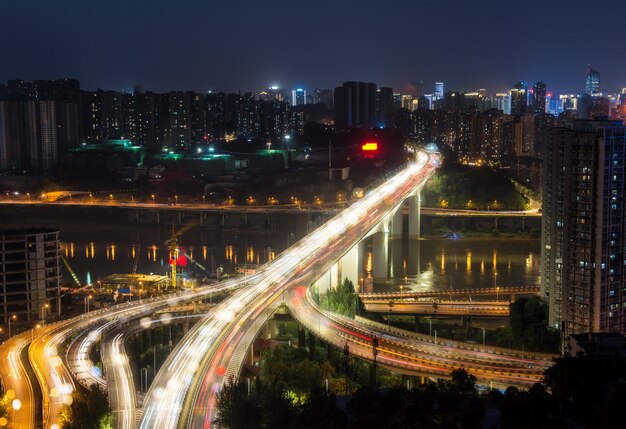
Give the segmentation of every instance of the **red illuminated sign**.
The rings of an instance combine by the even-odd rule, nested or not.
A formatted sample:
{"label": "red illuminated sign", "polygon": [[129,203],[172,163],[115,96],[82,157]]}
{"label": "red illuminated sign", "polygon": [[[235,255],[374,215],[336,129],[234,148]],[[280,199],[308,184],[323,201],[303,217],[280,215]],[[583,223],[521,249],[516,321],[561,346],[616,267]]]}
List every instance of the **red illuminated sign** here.
{"label": "red illuminated sign", "polygon": [[367,142],[362,145],[362,150],[367,152],[378,151],[378,143],[376,142]]}

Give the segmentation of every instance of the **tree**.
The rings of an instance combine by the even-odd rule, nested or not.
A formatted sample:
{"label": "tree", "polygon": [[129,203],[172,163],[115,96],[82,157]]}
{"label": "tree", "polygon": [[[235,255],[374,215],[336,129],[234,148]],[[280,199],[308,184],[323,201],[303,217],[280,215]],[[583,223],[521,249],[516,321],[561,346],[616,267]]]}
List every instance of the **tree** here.
{"label": "tree", "polygon": [[218,412],[214,423],[222,427],[229,429],[245,429],[259,426],[261,419],[261,409],[256,397],[250,397],[247,393],[247,386],[241,381],[235,381],[232,377],[224,385],[217,397],[217,408]]}
{"label": "tree", "polygon": [[349,317],[353,317],[364,310],[364,306],[359,296],[355,291],[353,283],[347,278],[335,288],[331,288],[324,294],[320,296],[320,306],[325,309]]}
{"label": "tree", "polygon": [[105,429],[111,427],[112,415],[106,394],[102,391],[98,385],[94,384],[88,390],[79,385],[73,393],[71,405],[64,405],[59,412],[59,422],[62,429]]}

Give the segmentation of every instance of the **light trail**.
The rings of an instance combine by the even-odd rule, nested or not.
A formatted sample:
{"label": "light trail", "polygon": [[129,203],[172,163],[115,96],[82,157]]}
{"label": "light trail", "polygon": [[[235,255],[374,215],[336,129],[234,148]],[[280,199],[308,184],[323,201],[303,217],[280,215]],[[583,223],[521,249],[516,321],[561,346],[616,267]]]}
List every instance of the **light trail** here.
{"label": "light trail", "polygon": [[[420,153],[418,160],[357,202],[283,253],[264,268],[258,281],[239,291],[216,308],[215,313],[206,317],[190,331],[168,358],[166,370],[160,371],[147,396],[140,427],[146,429],[157,427],[165,429],[174,428],[180,424],[187,427],[209,427],[214,414],[215,396],[221,387],[226,373],[219,368],[229,367],[241,340],[256,321],[249,318],[253,311],[266,309],[279,298],[293,281],[303,277],[313,266],[328,265],[355,243],[384,218],[387,212],[409,195],[426,180],[429,174],[437,168],[437,159]],[[191,387],[190,399],[198,398],[209,403],[185,403],[186,394]],[[198,371],[200,364],[198,356],[206,356],[202,363],[206,371]],[[198,375],[203,379],[199,382]]]}

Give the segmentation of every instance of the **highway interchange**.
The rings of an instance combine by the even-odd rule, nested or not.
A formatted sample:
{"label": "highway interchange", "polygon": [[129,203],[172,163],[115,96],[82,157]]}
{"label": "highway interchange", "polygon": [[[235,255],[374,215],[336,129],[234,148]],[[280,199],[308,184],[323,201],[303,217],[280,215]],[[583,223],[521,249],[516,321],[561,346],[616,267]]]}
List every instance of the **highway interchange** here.
{"label": "highway interchange", "polygon": [[[63,404],[70,402],[76,380],[86,385],[97,384],[108,388],[118,427],[133,428],[136,422],[135,386],[123,345],[130,332],[122,327],[128,322],[151,317],[156,311],[185,302],[202,299],[215,291],[234,289],[234,293],[202,317],[171,352],[145,396],[139,428],[209,428],[215,415],[216,396],[225,380],[238,374],[251,342],[279,305],[286,303],[299,321],[330,343],[342,347],[347,343],[355,355],[372,360],[372,336],[381,337],[379,360],[382,365],[403,373],[439,376],[446,376],[454,367],[465,366],[482,381],[500,385],[515,384],[525,386],[539,380],[543,369],[550,364],[550,356],[517,357],[491,350],[468,350],[442,342],[436,343],[393,334],[343,318],[332,317],[314,308],[304,287],[314,281],[420,186],[438,166],[438,157],[420,152],[418,160],[355,203],[249,277],[234,279],[187,293],[115,306],[42,327],[14,337],[0,346],[0,372],[6,391],[12,389],[22,402],[22,408],[15,413],[14,427],[40,427],[56,429],[58,411]],[[43,427],[35,423],[33,384],[19,355],[27,345],[30,364],[37,377],[43,396]],[[102,337],[106,378],[95,372],[87,356],[94,342]],[[66,355],[59,355],[59,347],[74,334],[80,334],[70,346]]]}

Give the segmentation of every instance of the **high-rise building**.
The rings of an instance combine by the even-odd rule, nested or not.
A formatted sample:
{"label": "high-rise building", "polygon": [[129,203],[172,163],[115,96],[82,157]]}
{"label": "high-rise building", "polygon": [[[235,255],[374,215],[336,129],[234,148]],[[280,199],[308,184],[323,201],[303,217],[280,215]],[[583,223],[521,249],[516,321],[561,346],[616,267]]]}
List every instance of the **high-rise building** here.
{"label": "high-rise building", "polygon": [[518,82],[510,92],[511,103],[511,107],[510,114],[516,116],[520,116],[528,111],[528,86],[527,82]]}
{"label": "high-rise building", "polygon": [[592,69],[590,65],[588,65],[587,70],[585,82],[585,94],[593,95],[600,92],[600,73],[596,70]]}
{"label": "high-rise building", "polygon": [[37,101],[31,100],[24,103],[26,118],[25,141],[26,157],[29,168],[41,172],[46,172],[52,169],[58,160],[57,133],[56,114],[55,103],[52,101]]}
{"label": "high-rise building", "polygon": [[190,93],[172,91],[164,95],[164,112],[163,119],[164,145],[171,149],[188,149],[191,143],[191,116]]}
{"label": "high-rise building", "polygon": [[444,82],[436,82],[435,84],[435,88],[434,95],[435,99],[440,100],[444,98]]}
{"label": "high-rise building", "polygon": [[339,127],[345,127],[371,125],[375,124],[376,116],[376,84],[363,82],[344,82],[342,86],[335,88],[334,98],[335,110],[335,124]]}
{"label": "high-rise building", "polygon": [[389,87],[381,87],[378,94],[378,120],[380,124],[388,125],[388,121],[393,110],[393,89]]}
{"label": "high-rise building", "polygon": [[260,92],[258,98],[259,100],[263,101],[267,101],[276,100],[281,102],[286,100],[285,91],[281,88],[277,86],[272,86],[267,89]]}
{"label": "high-rise building", "polygon": [[542,292],[549,304],[549,322],[551,326],[561,329],[565,336],[575,333],[590,332],[616,332],[626,334],[626,230],[625,216],[626,178],[626,129],[620,121],[572,120],[563,127],[554,129],[545,151],[544,161],[541,274]]}
{"label": "high-rise building", "polygon": [[292,89],[292,104],[290,105],[295,106],[302,105],[306,104],[306,92],[303,88]]}
{"label": "high-rise building", "polygon": [[511,113],[511,93],[497,93],[495,96],[495,104],[494,108],[496,108],[504,113],[508,115]]}
{"label": "high-rise building", "polygon": [[532,97],[532,112],[535,114],[542,114],[546,112],[546,86],[545,82],[536,82],[533,84]]}
{"label": "high-rise building", "polygon": [[18,170],[26,167],[25,138],[25,132],[24,128],[25,118],[25,114],[22,103],[10,101],[0,101],[0,170]]}
{"label": "high-rise building", "polygon": [[41,230],[16,230],[0,231],[0,288],[2,288],[2,300],[0,304],[0,317],[5,324],[10,316],[16,315],[21,320],[36,320],[46,313],[56,312],[60,316],[60,275],[59,230]]}

